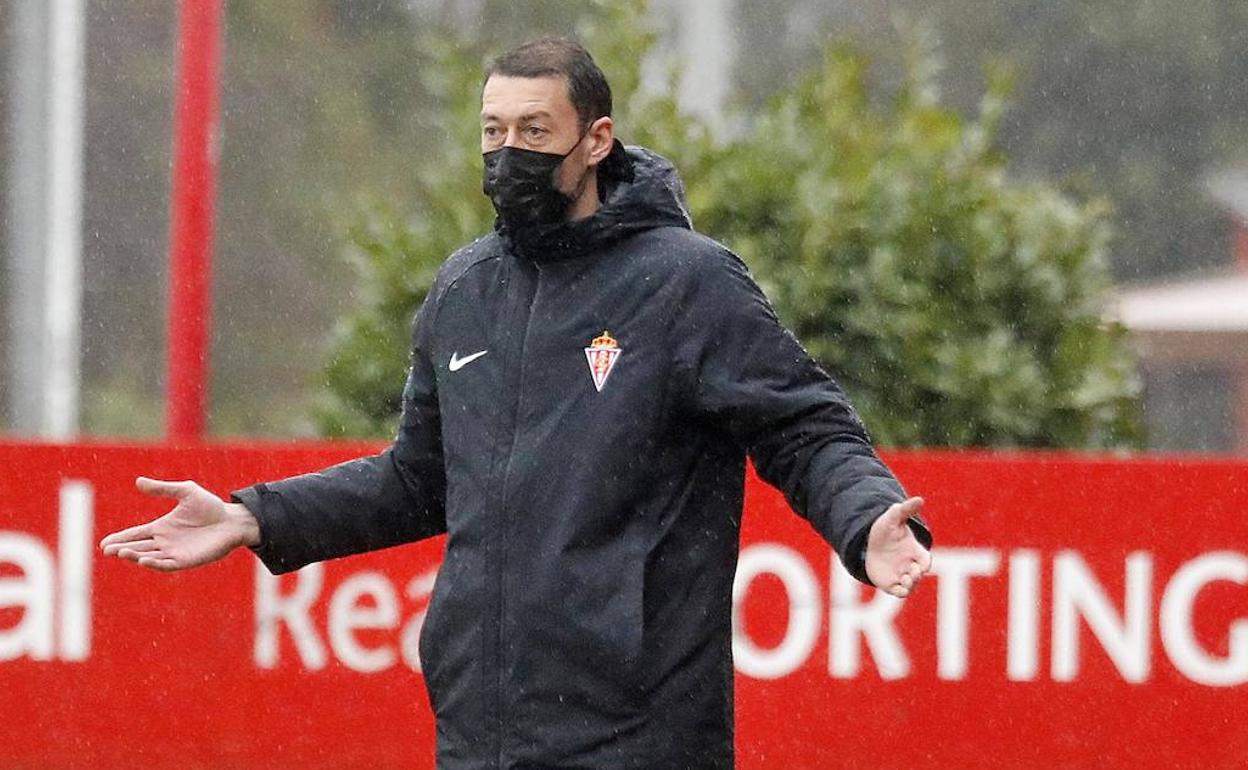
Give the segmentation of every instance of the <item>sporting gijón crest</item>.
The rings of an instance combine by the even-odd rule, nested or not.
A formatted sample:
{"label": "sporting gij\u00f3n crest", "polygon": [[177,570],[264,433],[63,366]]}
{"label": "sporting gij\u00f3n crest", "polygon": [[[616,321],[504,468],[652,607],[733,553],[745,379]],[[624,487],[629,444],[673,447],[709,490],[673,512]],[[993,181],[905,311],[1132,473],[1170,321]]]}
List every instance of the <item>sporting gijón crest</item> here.
{"label": "sporting gij\u00f3n crest", "polygon": [[616,364],[622,352],[616,340],[610,336],[609,332],[605,330],[601,335],[593,339],[589,347],[584,348],[595,387],[600,392],[603,388],[608,377]]}

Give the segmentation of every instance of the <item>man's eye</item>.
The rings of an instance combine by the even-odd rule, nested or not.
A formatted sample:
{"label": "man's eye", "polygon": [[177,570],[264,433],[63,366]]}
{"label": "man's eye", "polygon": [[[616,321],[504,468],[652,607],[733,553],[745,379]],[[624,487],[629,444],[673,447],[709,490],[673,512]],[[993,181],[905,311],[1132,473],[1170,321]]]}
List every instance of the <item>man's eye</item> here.
{"label": "man's eye", "polygon": [[526,134],[531,137],[539,137],[543,136],[547,133],[544,128],[536,126],[530,126],[525,129]]}

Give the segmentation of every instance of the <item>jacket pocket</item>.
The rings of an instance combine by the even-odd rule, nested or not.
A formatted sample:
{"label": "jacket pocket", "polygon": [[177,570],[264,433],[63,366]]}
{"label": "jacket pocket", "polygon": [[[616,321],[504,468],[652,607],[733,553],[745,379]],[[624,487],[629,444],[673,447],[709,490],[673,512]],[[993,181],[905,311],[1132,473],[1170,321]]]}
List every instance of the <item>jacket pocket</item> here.
{"label": "jacket pocket", "polygon": [[620,559],[618,551],[613,560],[608,554],[577,554],[578,558],[559,567],[547,566],[552,584],[548,590],[533,586],[520,613],[513,616],[510,648],[515,662],[512,672],[520,692],[550,719],[584,719],[584,713],[615,717],[637,714],[644,706],[642,659],[644,565],[641,560]]}
{"label": "jacket pocket", "polygon": [[439,666],[442,660],[443,641],[440,630],[445,626],[442,621],[441,598],[445,593],[441,589],[444,582],[444,576],[440,574],[437,578],[420,632],[417,645],[418,654],[421,664],[421,668],[431,700],[436,703],[435,682]]}
{"label": "jacket pocket", "polygon": [[480,612],[473,600],[476,586],[472,584],[472,571],[465,559],[448,551],[436,580],[417,645],[426,687],[435,714],[441,716],[449,710],[459,710],[476,689],[479,676],[481,644]]}

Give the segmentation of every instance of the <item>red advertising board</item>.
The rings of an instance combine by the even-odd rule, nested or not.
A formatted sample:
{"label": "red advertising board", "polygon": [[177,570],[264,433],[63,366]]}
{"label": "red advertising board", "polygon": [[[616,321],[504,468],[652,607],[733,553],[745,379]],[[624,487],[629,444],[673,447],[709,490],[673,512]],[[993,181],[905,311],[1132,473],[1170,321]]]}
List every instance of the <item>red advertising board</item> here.
{"label": "red advertising board", "polygon": [[[935,532],[934,573],[904,602],[859,586],[841,570],[827,547],[772,488],[750,478],[736,591],[737,743],[740,768],[1085,767],[1244,767],[1248,754],[1248,462],[1224,460],[1128,459],[1039,454],[890,453],[885,456],[910,491],[928,498],[925,512]],[[417,635],[443,544],[439,539],[309,567],[278,580],[245,551],[200,570],[168,576],[100,556],[95,545],[104,533],[162,514],[169,504],[136,492],[133,477],[192,478],[219,494],[249,483],[315,469],[377,448],[360,444],[153,446],[0,444],[0,768],[433,767],[432,719],[415,655]]]}

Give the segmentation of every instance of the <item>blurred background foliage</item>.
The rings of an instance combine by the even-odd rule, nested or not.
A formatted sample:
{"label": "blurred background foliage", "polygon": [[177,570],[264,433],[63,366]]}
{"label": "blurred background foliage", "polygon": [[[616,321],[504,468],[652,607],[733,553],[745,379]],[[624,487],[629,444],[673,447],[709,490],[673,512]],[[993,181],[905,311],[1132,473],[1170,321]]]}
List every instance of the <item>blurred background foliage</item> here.
{"label": "blurred background foliage", "polygon": [[[1035,295],[1064,296],[1075,309],[1097,304],[1100,289],[1072,277],[1104,260],[1119,283],[1208,267],[1228,254],[1223,224],[1202,183],[1209,171],[1247,161],[1248,3],[1216,0],[1176,3],[1058,0],[768,0],[731,2],[730,39],[714,38],[683,0],[654,0],[647,31],[628,6],[567,0],[310,0],[298,3],[228,0],[224,59],[210,428],[213,435],[386,434],[406,350],[407,311],[442,257],[489,226],[475,152],[477,73],[484,58],[535,33],[577,33],[588,38],[619,93],[635,95],[620,111],[622,136],[671,155],[687,176],[698,224],[743,252],[790,325],[856,394],[881,442],[996,442],[1113,443],[1133,433],[1117,393],[1130,393],[1113,334],[1074,331],[1052,346],[1052,303],[990,323],[978,287],[957,261],[1016,257],[1004,274],[1029,304]],[[85,0],[88,16],[83,358],[84,434],[155,437],[161,431],[170,145],[176,4],[161,0]],[[734,111],[721,121],[682,117],[672,87],[690,67],[680,42],[691,34],[732,52]],[[950,409],[959,416],[973,399],[947,399],[953,381],[989,383],[988,356],[968,358],[962,340],[1010,351],[1001,389],[979,396],[997,417],[950,420],[951,435],[934,438],[924,426],[889,422]],[[825,88],[870,108],[857,125],[833,109],[822,123],[799,103],[818,71],[839,73]],[[879,330],[879,359],[861,357],[872,321],[904,300],[926,305],[912,332]],[[856,378],[904,390],[924,410],[890,416]],[[819,153],[793,163],[817,138],[863,159],[842,169]],[[752,166],[760,175],[731,200],[708,193]],[[772,200],[783,250],[753,240]],[[757,140],[767,122],[789,122],[772,154]],[[938,198],[923,201],[897,180],[940,187]],[[400,273],[384,273],[381,253],[409,254]],[[923,271],[953,264],[938,290]],[[820,321],[819,305],[844,311],[855,296],[867,302]],[[872,275],[888,266],[898,281],[878,288]],[[929,122],[933,134],[911,144],[904,135]],[[1040,253],[1071,267],[1054,278]],[[805,271],[778,268],[780,253],[807,267]],[[800,202],[837,213],[822,222]],[[1012,228],[993,234],[977,230],[991,221]],[[902,364],[913,374],[905,380],[888,376]],[[867,266],[835,281],[845,264]],[[1058,371],[1103,372],[1083,380]],[[1069,329],[1091,329],[1087,313]]]}
{"label": "blurred background foliage", "polygon": [[[741,110],[732,137],[718,138],[699,119],[681,112],[672,89],[642,90],[640,66],[653,52],[656,36],[636,6],[603,3],[584,16],[578,33],[613,79],[622,137],[670,153],[684,177],[696,227],[734,248],[753,266],[784,320],[846,389],[878,441],[887,445],[1100,447],[1130,445],[1139,439],[1136,378],[1121,329],[1105,327],[1107,207],[1101,202],[1079,203],[1043,184],[1010,183],[995,141],[1008,87],[1005,77],[995,78],[972,121],[938,101],[933,43],[917,29],[903,35],[907,63],[897,89],[880,105],[872,105],[867,56],[841,44],[826,47],[823,59],[756,107]],[[417,167],[420,204],[410,218],[398,220],[390,209],[371,208],[351,231],[351,259],[363,293],[337,327],[327,370],[330,399],[318,412],[321,429],[331,435],[386,435],[393,429],[406,362],[407,325],[440,263],[454,248],[487,230],[493,217],[478,190],[480,162],[476,135],[463,132],[461,139]],[[439,64],[424,71],[426,91],[442,95],[443,114],[455,125],[473,125],[478,103],[479,63],[463,44],[438,46]]]}

